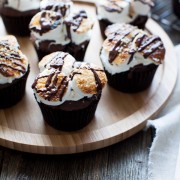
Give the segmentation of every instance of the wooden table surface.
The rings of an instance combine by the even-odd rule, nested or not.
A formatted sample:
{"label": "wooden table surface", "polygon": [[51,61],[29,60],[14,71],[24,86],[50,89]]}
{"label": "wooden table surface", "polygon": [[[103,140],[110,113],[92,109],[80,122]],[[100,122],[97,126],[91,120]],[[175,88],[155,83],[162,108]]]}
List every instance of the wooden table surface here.
{"label": "wooden table surface", "polygon": [[[0,179],[46,179],[50,180],[59,179],[68,179],[72,180],[81,179],[87,179],[91,180],[95,179],[120,180],[147,180],[148,168],[147,170],[148,162],[149,148],[150,148],[154,134],[154,130],[150,129],[146,129],[148,130],[143,130],[131,137],[121,142],[111,146],[99,150],[83,153],[71,155],[40,155],[24,153],[0,147]],[[176,39],[175,43],[180,42],[180,38],[179,33],[168,33],[172,39]]]}

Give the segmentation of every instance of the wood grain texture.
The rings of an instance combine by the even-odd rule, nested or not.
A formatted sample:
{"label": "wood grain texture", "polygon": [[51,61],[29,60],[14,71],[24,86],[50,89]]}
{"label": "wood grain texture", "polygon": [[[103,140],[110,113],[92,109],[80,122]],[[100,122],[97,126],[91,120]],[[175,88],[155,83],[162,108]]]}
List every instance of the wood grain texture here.
{"label": "wood grain texture", "polygon": [[[44,122],[38,106],[33,96],[31,85],[39,71],[37,65],[37,56],[32,44],[29,40],[29,38],[17,38],[20,44],[23,52],[28,56],[31,67],[31,71],[27,83],[26,94],[22,101],[13,107],[5,110],[0,110],[0,145],[13,149],[28,152],[46,154],[68,154],[88,151],[108,146],[123,140],[134,134],[143,128],[147,119],[158,113],[168,99],[175,85],[177,73],[176,58],[173,50],[173,46],[170,40],[164,31],[154,22],[154,21],[149,20],[147,24],[147,28],[151,33],[159,35],[162,39],[167,50],[165,61],[165,63],[160,67],[150,88],[144,92],[133,94],[127,94],[121,93],[107,86],[104,91],[96,112],[95,117],[91,123],[86,127],[79,131],[71,132],[72,133],[58,131],[50,127]],[[101,63],[99,59],[99,52],[101,47],[102,41],[98,24],[95,15],[95,9],[93,5],[80,4],[76,4],[76,8],[85,9],[94,18],[95,24],[93,31],[93,35],[85,57],[85,61],[95,63],[101,66]],[[5,31],[3,26],[1,23],[2,30],[1,35],[5,35]]]}
{"label": "wood grain texture", "polygon": [[0,147],[1,171],[0,175],[0,179],[15,179],[19,180],[24,179],[33,179],[54,180],[58,179],[69,180],[143,180],[147,179],[147,165],[148,160],[149,148],[151,144],[151,133],[150,129],[147,131],[141,131],[132,137],[125,140],[112,146],[98,150],[90,152],[83,153],[70,155],[53,155],[55,156],[47,155],[39,155],[24,153],[19,152],[10,150]]}

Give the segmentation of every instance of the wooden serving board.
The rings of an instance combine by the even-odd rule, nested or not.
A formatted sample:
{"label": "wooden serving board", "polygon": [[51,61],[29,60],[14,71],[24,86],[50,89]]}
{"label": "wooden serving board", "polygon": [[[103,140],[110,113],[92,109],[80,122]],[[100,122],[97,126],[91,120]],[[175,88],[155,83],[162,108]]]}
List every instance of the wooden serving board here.
{"label": "wooden serving board", "polygon": [[[147,24],[147,28],[151,33],[160,35],[165,45],[167,51],[164,64],[160,66],[156,74],[153,82],[150,88],[143,92],[134,94],[128,94],[119,92],[111,88],[107,85],[104,90],[94,118],[90,124],[81,130],[72,132],[63,132],[54,129],[44,122],[39,108],[34,98],[31,86],[36,76],[39,72],[37,64],[38,63],[36,54],[32,44],[28,38],[18,38],[22,51],[26,54],[29,59],[31,67],[31,71],[28,79],[25,97],[18,104],[11,108],[3,110],[0,110],[0,145],[13,149],[27,152],[43,154],[68,154],[89,151],[108,146],[123,140],[131,136],[141,130],[145,125],[147,119],[151,118],[161,110],[170,96],[175,85],[177,74],[177,64],[175,55],[173,49],[173,45],[168,37],[161,27],[152,20],[150,19]],[[95,14],[95,9],[92,4],[76,3],[76,8],[84,9],[94,18],[95,24],[93,31],[93,35],[85,57],[85,61],[96,63],[101,66],[101,63],[99,57],[99,52],[101,47],[102,41],[98,24]],[[0,34],[1,36],[6,34],[5,29],[1,21],[0,22],[1,31]]]}

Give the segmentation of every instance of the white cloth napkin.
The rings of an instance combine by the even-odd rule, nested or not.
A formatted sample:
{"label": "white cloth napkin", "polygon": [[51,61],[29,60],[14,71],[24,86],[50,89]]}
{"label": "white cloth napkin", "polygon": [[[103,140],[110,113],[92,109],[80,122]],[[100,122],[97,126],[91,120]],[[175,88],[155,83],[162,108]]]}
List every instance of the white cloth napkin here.
{"label": "white cloth napkin", "polygon": [[[149,120],[147,126],[154,126],[156,130],[156,135],[151,146],[150,151],[148,169],[148,180],[180,180],[180,73],[178,73],[178,76],[176,85],[173,93],[167,105],[157,118],[157,119],[153,120]],[[175,47],[175,49],[179,63],[178,64],[178,72],[180,72],[180,45]]]}

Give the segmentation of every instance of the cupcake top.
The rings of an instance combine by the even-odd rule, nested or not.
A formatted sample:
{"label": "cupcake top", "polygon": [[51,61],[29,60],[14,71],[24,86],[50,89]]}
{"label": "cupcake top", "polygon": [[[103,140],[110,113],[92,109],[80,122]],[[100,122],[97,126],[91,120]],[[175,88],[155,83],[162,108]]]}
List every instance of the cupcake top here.
{"label": "cupcake top", "polygon": [[35,15],[32,19],[30,23],[29,27],[31,31],[31,37],[33,41],[35,41],[36,45],[39,46],[40,41],[52,41],[54,45],[55,44],[65,45],[71,42],[75,43],[76,44],[80,44],[90,39],[92,26],[93,26],[93,23],[91,19],[87,17],[87,15],[85,11],[81,11],[77,13],[72,13],[67,17],[64,19],[59,12],[56,12],[48,10],[43,10]]}
{"label": "cupcake top", "polygon": [[39,43],[40,42],[46,40],[53,41],[55,45],[56,44],[64,44],[62,45],[69,43],[69,40],[66,38],[67,36],[66,32],[62,29],[64,28],[63,23],[63,19],[60,13],[58,12],[51,11],[47,10],[43,10],[35,15],[32,19],[30,23],[29,27],[31,31],[31,37],[35,42],[38,47]]}
{"label": "cupcake top", "polygon": [[27,71],[28,69],[28,61],[26,56],[20,51],[18,41],[17,43],[16,37],[8,35],[10,36],[5,36],[0,38],[0,84],[2,84],[11,83],[13,80],[21,78]]}
{"label": "cupcake top", "polygon": [[73,43],[78,44],[82,43],[88,40],[90,40],[92,27],[93,27],[93,23],[92,19],[88,17],[86,12],[83,10],[80,11],[75,13],[72,13],[65,19],[64,24],[65,24],[68,37]]}
{"label": "cupcake top", "polygon": [[40,0],[1,0],[0,3],[0,7],[3,8],[11,8],[18,11],[26,11],[38,9],[40,8]]}
{"label": "cupcake top", "polygon": [[43,10],[48,10],[55,11],[61,13],[62,16],[65,17],[70,14],[73,3],[71,0],[42,0],[40,4],[40,9]]}
{"label": "cupcake top", "polygon": [[125,23],[129,23],[133,21],[138,15],[142,15],[147,16],[150,14],[151,6],[153,6],[153,2],[150,0],[101,0],[96,3],[98,19],[100,20],[103,19],[107,20],[112,23],[120,23],[124,22]]}
{"label": "cupcake top", "polygon": [[42,72],[38,76],[34,82],[32,86],[36,97],[38,101],[48,105],[55,106],[60,105],[66,101],[77,101],[86,97],[89,98],[100,93],[101,93],[102,89],[105,85],[107,81],[106,76],[103,70],[95,65],[83,62],[76,62],[72,56],[67,53],[61,52],[56,52],[49,55],[45,56],[39,64],[41,68]]}
{"label": "cupcake top", "polygon": [[155,35],[151,35],[142,30],[141,30],[136,27],[126,24],[113,24],[113,25],[107,27],[105,34],[106,32],[107,39],[104,41],[100,55],[102,61],[105,68],[109,73],[113,74],[123,72],[129,70],[130,68],[135,66],[139,64],[148,65],[153,63],[154,64],[158,65],[162,63],[164,59],[165,53],[165,49],[163,43],[159,37]]}

